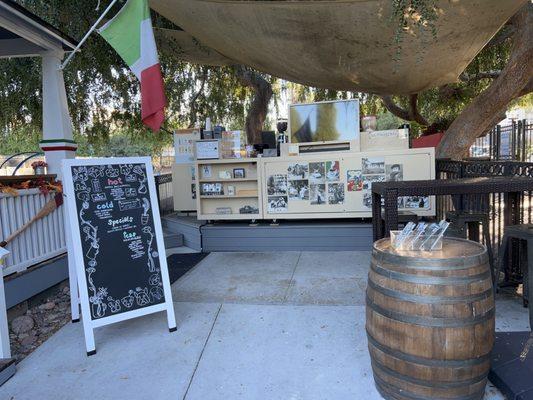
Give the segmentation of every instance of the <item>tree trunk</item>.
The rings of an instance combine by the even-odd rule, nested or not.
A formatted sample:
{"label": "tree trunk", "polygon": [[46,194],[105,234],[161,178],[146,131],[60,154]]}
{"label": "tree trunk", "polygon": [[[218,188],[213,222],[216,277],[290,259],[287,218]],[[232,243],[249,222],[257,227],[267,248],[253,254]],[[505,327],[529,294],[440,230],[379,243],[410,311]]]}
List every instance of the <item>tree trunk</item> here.
{"label": "tree trunk", "polygon": [[268,106],[273,94],[271,85],[260,73],[247,69],[242,66],[236,67],[237,77],[242,85],[252,88],[254,92],[254,96],[246,117],[245,127],[248,143],[251,144],[261,143],[261,133],[268,111]]}
{"label": "tree trunk", "polygon": [[498,122],[512,100],[525,94],[531,89],[531,82],[533,74],[533,21],[533,4],[527,2],[512,19],[516,30],[509,60],[499,76],[489,87],[472,101],[451,124],[437,149],[437,158],[444,158],[461,159],[467,154],[470,147],[475,140]]}

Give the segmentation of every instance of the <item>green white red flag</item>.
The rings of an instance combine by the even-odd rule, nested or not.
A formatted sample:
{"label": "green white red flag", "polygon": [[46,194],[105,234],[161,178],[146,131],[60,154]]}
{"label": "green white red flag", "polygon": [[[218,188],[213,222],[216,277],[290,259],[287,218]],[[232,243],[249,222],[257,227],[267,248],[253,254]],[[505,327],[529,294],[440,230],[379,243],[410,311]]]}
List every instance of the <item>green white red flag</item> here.
{"label": "green white red flag", "polygon": [[154,131],[159,131],[165,117],[164,113],[167,102],[164,90],[163,80],[151,21],[149,5],[147,0],[128,0],[115,17],[98,30],[101,35],[119,54],[139,80],[141,85],[141,111],[143,123]]}

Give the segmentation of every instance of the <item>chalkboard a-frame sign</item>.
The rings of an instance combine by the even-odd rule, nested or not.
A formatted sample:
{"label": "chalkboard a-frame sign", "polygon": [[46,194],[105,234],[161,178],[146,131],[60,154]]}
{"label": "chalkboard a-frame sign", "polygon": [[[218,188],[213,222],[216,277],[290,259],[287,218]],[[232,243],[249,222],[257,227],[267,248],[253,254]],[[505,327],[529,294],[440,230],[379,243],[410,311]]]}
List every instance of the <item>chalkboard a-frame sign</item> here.
{"label": "chalkboard a-frame sign", "polygon": [[150,157],[134,157],[136,158],[76,159],[63,161],[63,180],[71,239],[69,243],[69,255],[73,255],[79,291],[86,345],[88,355],[95,354],[94,328],[160,311],[166,311],[170,331],[177,330],[173,306],[160,217],[151,161]]}

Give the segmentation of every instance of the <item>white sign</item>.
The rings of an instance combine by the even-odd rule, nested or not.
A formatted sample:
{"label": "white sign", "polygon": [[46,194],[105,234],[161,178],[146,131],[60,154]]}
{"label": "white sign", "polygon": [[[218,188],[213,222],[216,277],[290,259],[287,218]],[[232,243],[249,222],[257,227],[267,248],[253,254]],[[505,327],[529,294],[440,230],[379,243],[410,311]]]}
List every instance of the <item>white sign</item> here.
{"label": "white sign", "polygon": [[196,141],[196,159],[201,160],[214,159],[218,159],[220,154],[219,151],[219,141],[220,140],[216,139],[204,140]]}
{"label": "white sign", "polygon": [[[73,259],[75,274],[78,283],[86,345],[88,355],[95,354],[94,328],[161,311],[166,311],[169,330],[174,331],[176,327],[162,228],[151,160],[148,156],[133,158],[81,159],[63,160],[63,173],[70,238],[67,242],[69,257]],[[73,304],[78,300],[73,298]]]}
{"label": "white sign", "polygon": [[195,129],[188,129],[174,132],[175,161],[178,164],[187,164],[194,163],[194,142],[200,139],[200,134],[199,130]]}
{"label": "white sign", "polygon": [[500,133],[500,143],[499,156],[502,158],[510,158],[511,154],[511,140],[510,133],[509,131],[505,131]]}

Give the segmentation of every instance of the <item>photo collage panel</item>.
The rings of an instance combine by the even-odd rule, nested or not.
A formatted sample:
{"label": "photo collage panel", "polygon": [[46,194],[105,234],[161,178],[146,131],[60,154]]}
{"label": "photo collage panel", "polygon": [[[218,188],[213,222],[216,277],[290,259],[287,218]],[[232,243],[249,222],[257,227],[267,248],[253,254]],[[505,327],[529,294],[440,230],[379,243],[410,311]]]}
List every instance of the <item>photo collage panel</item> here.
{"label": "photo collage panel", "polygon": [[303,163],[292,163],[287,166],[287,174],[276,174],[268,176],[267,180],[268,210],[269,213],[280,213],[287,212],[289,202],[301,202],[305,201],[312,205],[344,204],[345,198],[345,188],[344,183],[340,181],[341,176],[340,163],[337,159],[332,161]]}
{"label": "photo collage panel", "polygon": [[[385,164],[384,157],[374,157],[372,158],[362,158],[362,171],[355,170],[347,171],[348,187],[348,191],[354,191],[363,190],[363,206],[367,208],[372,208],[372,197],[371,193],[372,183],[389,181],[396,182],[404,181],[404,173],[403,164],[399,163]],[[398,200],[398,208],[409,209],[425,209],[429,208],[429,197],[410,197],[400,197]]]}

